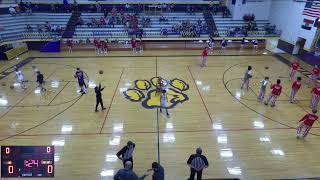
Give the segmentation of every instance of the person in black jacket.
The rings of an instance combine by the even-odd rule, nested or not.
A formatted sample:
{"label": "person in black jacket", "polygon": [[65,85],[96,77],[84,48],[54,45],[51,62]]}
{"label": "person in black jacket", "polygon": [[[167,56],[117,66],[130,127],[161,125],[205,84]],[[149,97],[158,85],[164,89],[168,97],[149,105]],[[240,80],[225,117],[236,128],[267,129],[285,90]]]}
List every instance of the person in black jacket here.
{"label": "person in black jacket", "polygon": [[123,164],[125,168],[125,164],[127,161],[131,161],[132,163],[132,165],[131,170],[133,167],[133,159],[132,155],[135,147],[135,145],[132,141],[128,141],[126,146],[125,146],[117,153],[117,157],[124,162],[123,163]]}
{"label": "person in black jacket", "polygon": [[202,150],[201,148],[197,148],[196,150],[196,154],[192,154],[189,158],[187,162],[187,163],[190,168],[191,173],[190,176],[189,180],[194,180],[195,173],[196,175],[197,173],[197,180],[201,180],[202,178],[202,173],[203,169],[208,167],[209,165],[209,164],[206,157],[203,155],[202,154]]}
{"label": "person in black jacket", "polygon": [[103,111],[104,110],[106,109],[103,104],[103,101],[101,95],[102,97],[101,91],[103,91],[105,87],[101,88],[101,84],[98,85],[100,86],[96,86],[95,89],[96,97],[96,101],[95,112],[96,112],[99,110],[97,109],[99,104],[101,105]]}
{"label": "person in black jacket", "polygon": [[153,162],[152,165],[152,169],[149,169],[148,172],[151,171],[153,171],[152,180],[164,180],[164,169],[159,163],[155,162]]}
{"label": "person in black jacket", "polygon": [[37,71],[37,74],[36,79],[37,77],[36,82],[38,83],[38,87],[42,88],[41,89],[41,91],[45,91],[47,90],[43,87],[44,83],[44,78],[43,73],[42,75],[40,71]]}

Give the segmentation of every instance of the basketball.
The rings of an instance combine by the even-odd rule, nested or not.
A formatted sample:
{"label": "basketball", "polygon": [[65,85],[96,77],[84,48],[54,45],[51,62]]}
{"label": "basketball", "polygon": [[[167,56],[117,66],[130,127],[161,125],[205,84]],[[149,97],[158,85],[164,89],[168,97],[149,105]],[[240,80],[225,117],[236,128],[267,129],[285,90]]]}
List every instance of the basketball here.
{"label": "basketball", "polygon": [[4,82],[1,83],[2,86],[6,86],[6,83]]}
{"label": "basketball", "polygon": [[265,66],[266,71],[268,69],[270,68],[267,66]]}
{"label": "basketball", "polygon": [[10,89],[14,89],[14,86],[12,85],[11,84]]}
{"label": "basketball", "polygon": [[103,74],[103,70],[99,70],[99,74]]}
{"label": "basketball", "polygon": [[74,78],[77,78],[77,75],[75,73]]}

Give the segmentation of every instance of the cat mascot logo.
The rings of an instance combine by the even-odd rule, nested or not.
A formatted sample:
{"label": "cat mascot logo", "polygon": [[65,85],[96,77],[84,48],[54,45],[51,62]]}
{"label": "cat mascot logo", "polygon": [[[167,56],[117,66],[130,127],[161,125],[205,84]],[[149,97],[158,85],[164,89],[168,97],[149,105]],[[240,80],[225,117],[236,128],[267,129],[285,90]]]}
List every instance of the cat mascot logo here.
{"label": "cat mascot logo", "polygon": [[166,90],[168,101],[168,109],[174,108],[177,104],[182,103],[190,99],[188,97],[185,93],[189,88],[188,84],[182,80],[176,78],[169,81],[165,80],[160,77],[155,77],[150,80],[136,80],[134,83],[134,87],[126,90],[123,93],[127,99],[133,102],[142,102],[142,106],[148,109],[156,108],[160,108],[160,97],[162,89]]}

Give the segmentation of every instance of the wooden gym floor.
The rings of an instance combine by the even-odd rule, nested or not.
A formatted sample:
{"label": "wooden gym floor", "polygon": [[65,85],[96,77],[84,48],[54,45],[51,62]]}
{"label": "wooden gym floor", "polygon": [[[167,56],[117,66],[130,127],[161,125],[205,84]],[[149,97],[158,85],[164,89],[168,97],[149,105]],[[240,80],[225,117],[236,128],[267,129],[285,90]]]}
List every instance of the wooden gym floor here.
{"label": "wooden gym floor", "polygon": [[[320,130],[317,122],[306,140],[297,140],[295,134],[296,122],[309,110],[310,90],[304,85],[297,96],[296,104],[290,104],[288,100],[291,84],[288,79],[289,67],[271,54],[253,53],[249,51],[240,53],[231,50],[226,52],[224,56],[209,56],[207,68],[200,68],[198,64],[200,51],[147,51],[142,55],[134,55],[130,52],[113,52],[105,57],[97,57],[91,52],[85,52],[46,54],[31,52],[20,57],[20,59],[0,64],[1,71],[28,57],[36,57],[21,68],[27,79],[27,91],[22,91],[18,86],[11,90],[9,86],[15,82],[14,72],[0,80],[0,106],[0,145],[55,145],[55,179],[64,180],[87,180],[110,179],[123,164],[114,155],[129,139],[137,143],[134,155],[134,169],[137,174],[143,175],[153,162],[159,160],[165,169],[166,179],[171,180],[187,179],[189,172],[186,161],[190,154],[194,153],[197,147],[203,147],[203,154],[209,159],[210,167],[204,171],[204,179],[222,178],[261,179],[295,178],[304,177],[320,177],[319,167]],[[89,77],[91,87],[96,83],[100,82],[107,87],[103,92],[104,105],[108,108],[104,111],[94,112],[95,96],[93,89],[89,88],[89,92],[81,97],[77,92],[77,83],[73,77],[76,66],[82,68]],[[158,76],[174,82],[170,92],[175,94],[168,96],[172,100],[169,118],[157,111],[157,97],[150,93],[155,89],[149,79]],[[273,83],[278,77],[282,80],[284,88],[276,107],[272,108],[257,101],[261,80],[268,75]],[[47,79],[47,92],[40,94],[35,90],[36,86],[31,67],[36,65]],[[250,91],[240,90],[241,79],[248,65],[253,65],[253,75]],[[149,90],[133,90],[136,79],[139,88]],[[98,70],[104,70],[104,75],[98,75]]]}

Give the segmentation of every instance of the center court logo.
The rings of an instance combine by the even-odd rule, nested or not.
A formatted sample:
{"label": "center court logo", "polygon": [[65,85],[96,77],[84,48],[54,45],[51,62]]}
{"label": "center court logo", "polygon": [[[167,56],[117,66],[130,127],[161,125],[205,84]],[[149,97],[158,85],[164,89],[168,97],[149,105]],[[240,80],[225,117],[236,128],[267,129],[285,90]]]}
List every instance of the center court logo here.
{"label": "center court logo", "polygon": [[[134,87],[126,90],[123,93],[127,99],[133,102],[141,102],[142,106],[148,109],[158,108],[161,107],[160,104],[160,96],[161,92],[157,92],[157,87],[158,77],[154,77],[150,80],[136,80],[134,83]],[[176,78],[169,81],[163,79],[162,81],[164,86],[164,90],[165,88],[167,92],[168,102],[168,107],[166,108],[170,109],[176,106],[177,104],[182,103],[190,99],[188,97],[185,93],[189,88],[188,84],[182,80]]]}

